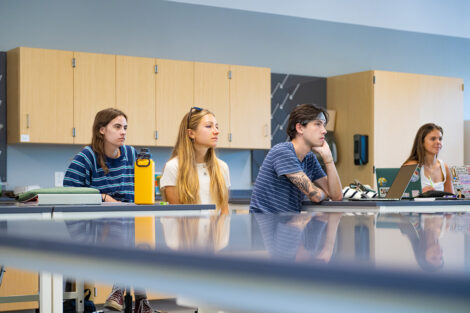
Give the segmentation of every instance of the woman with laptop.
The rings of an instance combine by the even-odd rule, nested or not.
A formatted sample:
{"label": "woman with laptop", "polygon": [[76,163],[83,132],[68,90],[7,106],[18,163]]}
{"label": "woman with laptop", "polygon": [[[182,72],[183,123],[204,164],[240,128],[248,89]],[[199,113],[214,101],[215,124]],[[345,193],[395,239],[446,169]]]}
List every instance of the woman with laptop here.
{"label": "woman with laptop", "polygon": [[448,192],[453,194],[453,189],[451,175],[448,165],[438,158],[438,155],[442,147],[443,128],[433,123],[427,123],[420,127],[415,137],[412,149],[410,155],[404,164],[405,165],[417,164],[420,166],[420,170],[422,190],[423,193],[432,190]]}
{"label": "woman with laptop", "polygon": [[177,140],[170,159],[165,165],[160,183],[165,200],[172,204],[216,204],[217,209],[224,213],[228,213],[228,199],[230,183],[229,174],[229,169],[226,163],[216,157],[215,150],[219,133],[217,121],[213,113],[205,109],[193,107],[185,114],[180,124]]}

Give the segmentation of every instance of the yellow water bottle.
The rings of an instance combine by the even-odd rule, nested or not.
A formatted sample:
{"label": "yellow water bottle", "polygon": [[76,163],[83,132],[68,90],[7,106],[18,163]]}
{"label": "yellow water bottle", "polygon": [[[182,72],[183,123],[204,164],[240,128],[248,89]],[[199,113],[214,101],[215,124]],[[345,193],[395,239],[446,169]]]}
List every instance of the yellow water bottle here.
{"label": "yellow water bottle", "polygon": [[137,204],[155,204],[155,190],[154,173],[155,165],[152,159],[148,148],[142,148],[140,152],[137,157],[135,164],[134,171],[135,178],[134,179],[134,202]]}
{"label": "yellow water bottle", "polygon": [[155,217],[141,216],[143,217],[135,217],[135,247],[142,249],[155,249],[156,244],[155,229]]}

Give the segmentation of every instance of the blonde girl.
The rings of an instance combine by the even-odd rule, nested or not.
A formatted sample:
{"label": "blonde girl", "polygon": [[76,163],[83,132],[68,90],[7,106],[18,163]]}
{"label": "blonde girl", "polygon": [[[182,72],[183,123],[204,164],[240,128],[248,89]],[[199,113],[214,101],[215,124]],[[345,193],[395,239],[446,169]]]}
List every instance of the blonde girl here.
{"label": "blonde girl", "polygon": [[170,159],[165,166],[160,183],[165,199],[171,204],[216,204],[218,210],[220,209],[222,213],[228,213],[228,201],[230,182],[228,165],[216,157],[215,150],[217,143],[219,132],[217,121],[213,113],[205,109],[194,107],[181,119],[177,140]]}

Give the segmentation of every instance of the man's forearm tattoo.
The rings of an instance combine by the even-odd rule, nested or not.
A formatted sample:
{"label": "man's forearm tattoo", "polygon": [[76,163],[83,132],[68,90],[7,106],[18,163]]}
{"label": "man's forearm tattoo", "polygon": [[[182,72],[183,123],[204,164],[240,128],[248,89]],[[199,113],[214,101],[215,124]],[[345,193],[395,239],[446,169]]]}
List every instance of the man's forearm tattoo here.
{"label": "man's forearm tattoo", "polygon": [[297,174],[293,174],[287,175],[287,178],[304,193],[308,196],[310,200],[321,201],[322,197],[320,192],[313,184],[310,180],[305,173],[295,173]]}
{"label": "man's forearm tattoo", "polygon": [[308,194],[308,196],[310,199],[314,197],[317,197],[318,196],[318,192],[314,190],[312,191]]}
{"label": "man's forearm tattoo", "polygon": [[289,176],[288,177],[294,185],[296,185],[302,192],[307,193],[309,189],[310,183],[308,180],[308,178],[301,174],[297,174]]}

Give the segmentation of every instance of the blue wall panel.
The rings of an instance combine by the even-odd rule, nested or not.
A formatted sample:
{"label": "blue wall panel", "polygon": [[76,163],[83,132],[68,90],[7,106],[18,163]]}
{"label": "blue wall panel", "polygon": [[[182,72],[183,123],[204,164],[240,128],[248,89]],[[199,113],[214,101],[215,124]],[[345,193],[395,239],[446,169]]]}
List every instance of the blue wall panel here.
{"label": "blue wall panel", "polygon": [[[61,0],[20,0],[10,1],[0,0],[0,50],[8,50],[18,46],[23,46],[151,57],[270,67],[272,72],[324,77],[372,69],[456,77],[470,81],[470,39],[465,39],[329,22],[284,16],[152,0],[127,1],[123,0],[83,0],[79,1]],[[50,146],[20,146],[8,147],[8,187],[28,183],[31,178],[44,174],[41,186],[53,185],[53,170],[63,170],[64,159],[71,157],[77,148]],[[250,152],[225,150],[220,154],[227,159],[232,172],[232,186],[237,189],[250,187]],[[35,157],[44,161],[41,169],[23,163],[16,156],[27,158],[26,153],[35,153]],[[464,119],[470,119],[470,99],[465,98],[465,110]],[[164,159],[168,154],[168,149],[156,149],[155,156]],[[25,168],[31,174],[27,179],[22,177],[19,170]]]}

